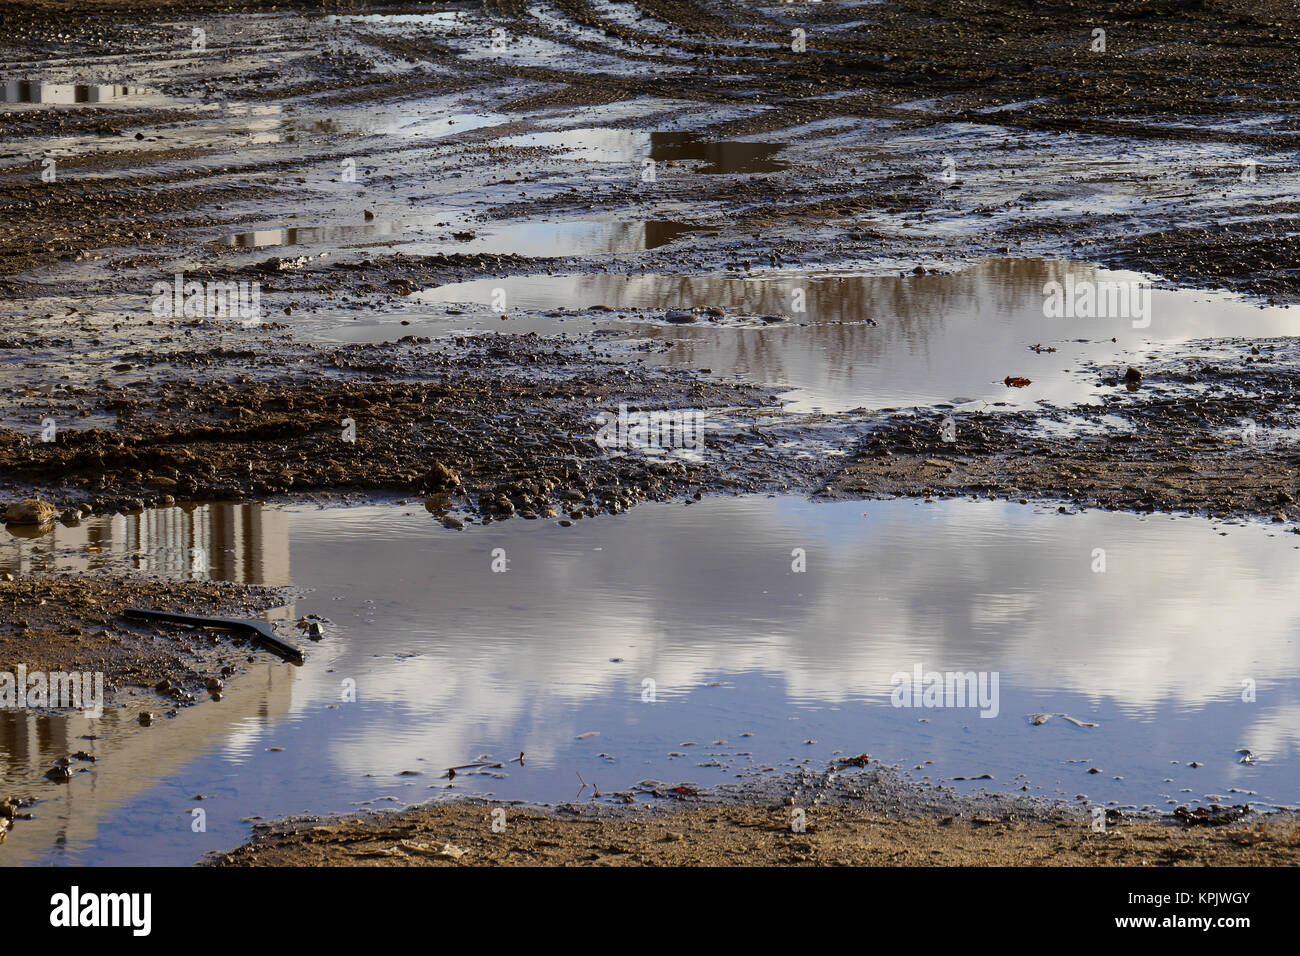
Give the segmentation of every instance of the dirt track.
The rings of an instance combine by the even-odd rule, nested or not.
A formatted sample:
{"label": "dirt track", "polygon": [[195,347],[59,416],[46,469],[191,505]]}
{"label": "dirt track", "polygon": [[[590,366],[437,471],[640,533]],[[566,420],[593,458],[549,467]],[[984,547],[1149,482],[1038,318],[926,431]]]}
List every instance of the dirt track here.
{"label": "dirt track", "polygon": [[[1298,85],[1294,52],[1300,37],[1289,3],[1204,2],[1125,4],[907,3],[867,6],[639,2],[625,5],[559,0],[546,20],[533,19],[519,2],[447,6],[466,14],[456,27],[413,25],[398,33],[380,23],[283,14],[251,24],[212,19],[207,52],[193,53],[174,19],[149,14],[175,4],[96,3],[97,16],[3,7],[0,58],[82,57],[78,78],[123,79],[179,95],[181,100],[151,109],[10,112],[5,123],[11,137],[87,136],[108,149],[67,157],[66,176],[35,194],[29,184],[41,165],[11,156],[0,190],[6,228],[0,239],[0,271],[11,276],[41,264],[106,248],[123,269],[144,255],[176,254],[262,199],[267,207],[317,209],[339,200],[295,179],[305,166],[346,158],[354,130],[309,125],[276,147],[238,138],[239,112],[227,123],[184,97],[272,105],[309,120],[348,107],[434,98],[506,115],[524,132],[548,109],[629,105],[618,128],[657,128],[669,117],[713,138],[763,135],[792,145],[792,167],[779,175],[741,176],[664,175],[652,194],[547,163],[546,151],[489,146],[477,130],[448,138],[446,148],[391,142],[368,152],[371,191],[405,185],[415,161],[436,188],[452,176],[458,194],[482,192],[487,217],[582,211],[643,216],[648,204],[689,202],[698,216],[735,229],[713,248],[649,257],[682,267],[756,256],[794,263],[821,259],[971,257],[1011,248],[1024,255],[1069,253],[1162,273],[1171,279],[1293,298],[1298,280],[1294,254],[1296,104],[1283,95]],[[505,56],[484,55],[493,28],[506,30]],[[958,242],[924,224],[965,219]],[[526,197],[500,188],[522,165]],[[1247,158],[1260,163],[1256,184],[1239,182]],[[807,51],[789,49],[794,28],[807,30]],[[939,178],[946,155],[954,159],[954,181]],[[1092,50],[1096,28],[1106,30],[1106,52]],[[259,8],[213,4],[212,11]]]}

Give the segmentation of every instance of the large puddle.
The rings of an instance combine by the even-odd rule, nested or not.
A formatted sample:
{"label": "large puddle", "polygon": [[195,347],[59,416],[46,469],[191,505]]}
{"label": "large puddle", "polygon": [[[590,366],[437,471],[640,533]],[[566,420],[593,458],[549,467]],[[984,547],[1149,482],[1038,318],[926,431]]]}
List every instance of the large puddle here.
{"label": "large puddle", "polygon": [[[5,791],[40,795],[37,820],[20,822],[0,852],[5,863],[183,864],[246,839],[250,818],[394,806],[457,793],[542,801],[590,799],[579,778],[609,795],[648,781],[709,787],[865,752],[933,783],[1167,810],[1211,802],[1300,803],[1300,614],[1293,600],[1300,560],[1293,538],[1260,527],[1094,512],[1066,516],[992,501],[812,503],[794,498],[748,497],[645,505],[625,515],[573,524],[512,521],[448,532],[421,502],[330,509],[215,506],[97,519],[35,539],[0,537],[0,570],[113,567],[173,577],[209,576],[309,588],[281,617],[317,613],[332,621],[300,669],[267,660],[229,686],[229,695],[147,729],[15,713],[0,714],[0,766]],[[982,707],[894,707],[892,678],[916,670],[997,674],[997,694]],[[101,758],[65,786],[40,780],[54,759],[85,748]],[[446,769],[485,759],[504,765],[446,778]],[[188,557],[195,546],[211,557],[206,570],[194,571]],[[207,832],[193,833],[191,810],[205,810]]]}

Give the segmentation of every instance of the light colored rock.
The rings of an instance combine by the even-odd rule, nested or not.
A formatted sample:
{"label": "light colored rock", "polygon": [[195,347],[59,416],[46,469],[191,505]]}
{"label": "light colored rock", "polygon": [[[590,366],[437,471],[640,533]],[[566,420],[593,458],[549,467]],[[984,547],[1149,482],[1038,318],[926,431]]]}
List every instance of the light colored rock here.
{"label": "light colored rock", "polygon": [[37,498],[31,498],[8,505],[5,515],[5,522],[10,524],[29,525],[40,525],[52,520],[57,513],[55,508],[49,503]]}

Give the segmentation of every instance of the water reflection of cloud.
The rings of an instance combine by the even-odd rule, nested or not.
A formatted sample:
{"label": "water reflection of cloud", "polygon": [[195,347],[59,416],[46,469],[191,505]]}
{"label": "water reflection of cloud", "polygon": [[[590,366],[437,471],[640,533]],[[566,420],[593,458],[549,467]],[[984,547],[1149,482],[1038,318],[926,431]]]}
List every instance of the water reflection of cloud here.
{"label": "water reflection of cloud", "polygon": [[[553,742],[567,738],[566,715],[586,700],[639,696],[641,679],[653,678],[663,701],[745,673],[775,676],[789,701],[886,704],[892,674],[921,662],[929,670],[999,670],[1005,688],[1104,701],[1137,720],[1237,700],[1243,676],[1289,690],[1300,666],[1300,654],[1290,640],[1298,616],[1287,596],[1296,552],[1252,528],[1219,538],[1203,521],[1142,520],[1125,515],[1034,516],[1029,509],[992,503],[813,505],[787,498],[705,502],[690,509],[655,505],[561,538],[520,522],[449,539],[423,527],[374,544],[349,583],[349,596],[370,596],[382,610],[364,629],[343,620],[345,646],[330,675],[308,673],[295,692],[314,702],[337,694],[340,675],[356,674],[360,695],[391,710],[395,755],[423,734],[448,754],[471,751],[490,727],[530,726]],[[340,743],[333,755],[343,766],[371,766],[386,745],[370,736]],[[332,564],[327,513],[321,522],[300,522],[295,534],[313,542],[297,551]],[[513,555],[510,574],[491,576],[484,555],[499,545]],[[1261,727],[1279,723],[1276,699],[1261,698],[1251,718]],[[392,577],[396,567],[427,568],[422,591]],[[809,573],[790,573],[792,547],[807,549]],[[1091,572],[1092,547],[1108,549],[1108,572]],[[418,656],[375,659],[376,648],[392,644]],[[305,558],[302,574],[315,575],[314,560]]]}
{"label": "water reflection of cloud", "polygon": [[[220,752],[250,769],[297,723],[319,738],[324,774],[384,773],[423,757],[425,769],[463,762],[497,739],[546,759],[589,729],[623,736],[622,749],[659,747],[672,721],[730,720],[776,725],[801,708],[835,707],[889,722],[890,677],[919,663],[927,670],[998,670],[1004,695],[1038,701],[1087,701],[1115,722],[1194,721],[1207,742],[1227,754],[1244,744],[1276,761],[1296,754],[1297,613],[1289,597],[1300,554],[1257,528],[1240,528],[1221,538],[1207,522],[1101,513],[1061,516],[995,502],[855,502],[818,505],[794,498],[742,498],[642,507],[627,515],[563,529],[521,520],[448,534],[423,513],[382,507],[270,510],[245,505],[214,506],[187,514],[92,519],[57,548],[24,540],[26,562],[84,563],[88,541],[102,567],[199,541],[224,543],[212,551],[212,577],[285,582],[293,552],[293,583],[313,588],[298,607],[331,618],[327,640],[314,646],[275,719],[250,715],[223,729]],[[895,721],[898,747],[935,748],[936,741]],[[582,727],[580,715],[594,707],[616,715],[616,726]],[[504,575],[489,571],[494,547],[506,547],[512,569]],[[645,678],[655,680],[658,705],[638,706]],[[1259,701],[1239,703],[1243,678],[1258,681]],[[356,680],[357,704],[340,702],[343,680]],[[1107,550],[1107,572],[1092,573],[1094,547]],[[794,548],[805,549],[807,573],[790,570]],[[1014,746],[1005,733],[984,746]]]}

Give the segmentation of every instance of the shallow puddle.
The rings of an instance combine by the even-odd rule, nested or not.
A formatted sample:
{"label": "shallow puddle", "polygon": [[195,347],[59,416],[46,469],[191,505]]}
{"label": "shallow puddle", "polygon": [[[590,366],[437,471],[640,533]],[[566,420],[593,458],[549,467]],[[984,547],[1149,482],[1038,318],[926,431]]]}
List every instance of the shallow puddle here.
{"label": "shallow puddle", "polygon": [[63,105],[93,105],[102,104],[154,106],[165,104],[174,100],[157,92],[136,86],[104,84],[53,84],[40,82],[11,80],[0,82],[0,102],[18,104]]}
{"label": "shallow puddle", "polygon": [[425,221],[383,221],[325,226],[312,226],[246,231],[227,237],[224,244],[239,248],[258,248],[287,245],[333,246],[391,237],[409,253],[438,251],[468,253],[512,254],[537,257],[602,255],[636,252],[657,248],[704,228],[688,223],[666,220],[631,222],[576,220],[553,222],[512,222],[508,226],[452,224],[442,219],[436,223]]}
{"label": "shallow puddle", "polygon": [[[1151,289],[1148,314],[1141,320],[1119,315],[1101,318],[1046,317],[1044,287],[1049,282],[1150,284],[1142,276],[1057,260],[994,259],[954,273],[896,276],[766,273],[751,277],[588,274],[494,278],[445,285],[411,296],[419,302],[466,303],[523,311],[607,307],[615,311],[605,318],[651,319],[656,326],[640,333],[672,344],[672,349],[646,360],[699,368],[787,388],[794,408],[839,411],[855,408],[974,401],[1029,405],[1044,399],[1060,404],[1086,402],[1098,392],[1096,366],[1141,365],[1150,347],[1208,336],[1267,336],[1296,334],[1300,312],[1283,308],[1261,308],[1231,297],[1185,290]],[[666,325],[661,310],[679,310],[714,306],[745,320]],[[1007,387],[1007,376],[1030,379],[1027,387]],[[514,329],[493,314],[495,332]],[[762,315],[783,319],[771,324],[760,321]]]}
{"label": "shallow puddle", "polygon": [[[591,798],[578,777],[609,795],[647,780],[707,787],[863,753],[936,784],[1168,809],[1182,803],[1300,803],[1300,658],[1294,588],[1300,557],[1293,538],[1260,527],[1094,512],[1066,516],[992,501],[810,503],[795,498],[745,497],[644,505],[623,516],[576,522],[571,528],[518,520],[448,532],[420,502],[344,508],[216,506],[98,519],[36,539],[0,538],[0,569],[117,567],[170,576],[292,583],[310,590],[280,617],[317,613],[331,620],[300,669],[267,661],[229,685],[226,699],[183,710],[163,727],[124,728],[108,713],[87,743],[88,720],[0,713],[0,765],[6,790],[40,795],[36,820],[17,825],[0,854],[3,862],[184,863],[246,839],[249,818],[394,806],[457,793],[548,802]],[[973,671],[998,692],[978,707],[894,707],[895,676]],[[102,759],[63,786],[39,779],[53,759],[86,747]],[[206,810],[207,833],[190,829],[195,807]],[[188,557],[197,546],[208,557],[197,572]],[[1031,714],[1059,715],[1035,726]]]}

